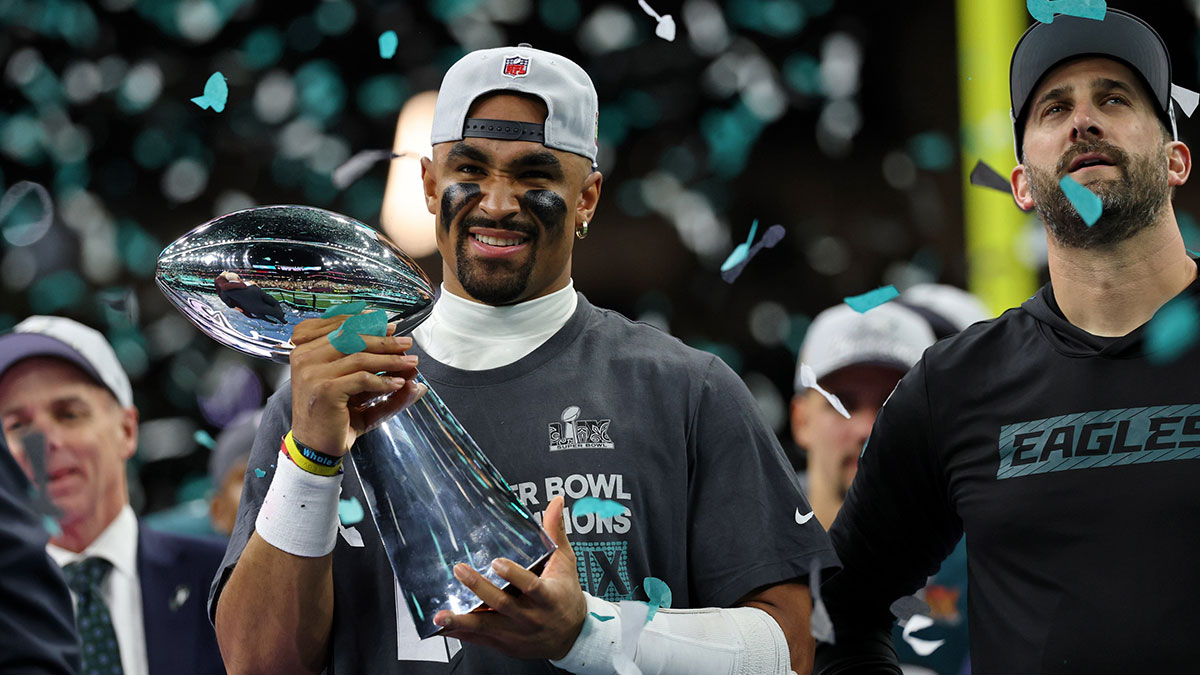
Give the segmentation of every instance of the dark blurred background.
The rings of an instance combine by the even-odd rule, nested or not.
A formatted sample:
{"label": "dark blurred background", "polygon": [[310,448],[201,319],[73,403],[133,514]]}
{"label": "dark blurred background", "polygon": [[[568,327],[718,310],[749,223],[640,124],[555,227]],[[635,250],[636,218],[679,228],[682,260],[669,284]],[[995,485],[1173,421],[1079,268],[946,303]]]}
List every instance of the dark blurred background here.
{"label": "dark blurred background", "polygon": [[[131,487],[135,508],[148,513],[203,494],[210,440],[241,409],[259,405],[285,375],[281,368],[236,354],[203,336],[169,305],[152,283],[156,256],[172,239],[218,215],[255,205],[293,203],[325,207],[379,227],[387,173],[409,159],[378,164],[344,190],[334,186],[330,173],[358,151],[393,147],[399,111],[418,93],[436,89],[445,69],[468,50],[525,42],[572,57],[592,75],[599,93],[603,198],[588,239],[576,245],[574,283],[594,303],[658,325],[688,343],[715,352],[743,376],[786,447],[793,449],[785,422],[797,350],[810,318],[829,305],[884,284],[968,283],[962,199],[973,160],[962,155],[958,96],[967,77],[960,72],[954,1],[892,3],[839,0],[697,0],[649,2],[678,25],[673,43],[655,36],[655,21],[633,0],[613,2],[566,0],[255,1],[243,0],[0,0],[0,190],[26,180],[45,186],[54,207],[48,226],[38,225],[44,207],[34,192],[8,204],[1,220],[0,332],[32,313],[64,314],[105,331],[132,378],[144,426]],[[1200,1],[1171,0],[1152,3],[1110,2],[1138,13],[1161,32],[1173,54],[1175,83],[1197,90]],[[787,228],[781,244],[761,252],[732,285],[721,280],[718,267],[755,221]],[[1044,256],[1040,223],[1026,216],[1026,230],[1013,244],[1038,275]],[[216,70],[228,78],[228,105],[221,113],[192,104]],[[1200,240],[1191,212],[1200,212],[1197,190],[1184,188],[1175,201],[1190,249]],[[394,58],[381,58],[377,37],[392,29],[400,40]],[[440,279],[440,261],[434,256],[419,259],[429,276]],[[1181,119],[1181,136],[1189,141],[1196,122]]]}

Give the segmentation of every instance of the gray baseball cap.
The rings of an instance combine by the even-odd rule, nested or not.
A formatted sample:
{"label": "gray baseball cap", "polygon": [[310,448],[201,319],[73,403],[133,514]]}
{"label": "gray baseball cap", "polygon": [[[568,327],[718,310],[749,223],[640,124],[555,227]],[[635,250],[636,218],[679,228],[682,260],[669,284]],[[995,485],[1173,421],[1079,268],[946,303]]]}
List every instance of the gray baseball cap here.
{"label": "gray baseball cap", "polygon": [[65,317],[34,315],[20,322],[11,333],[0,337],[0,376],[18,362],[28,358],[41,356],[54,357],[70,362],[110,391],[122,407],[133,406],[133,398],[131,384],[115,352],[107,340],[99,331]]}
{"label": "gray baseball cap", "polygon": [[234,464],[241,459],[248,459],[251,453],[257,430],[261,422],[263,410],[257,409],[241,413],[223,429],[216,439],[216,444],[209,458],[209,473],[214,487],[219,487]]}
{"label": "gray baseball cap", "polygon": [[[464,136],[539,142],[550,148],[581,155],[595,164],[597,154],[598,98],[591,79],[581,67],[566,57],[536,49],[523,42],[519,46],[479,50],[469,53],[453,65],[446,73],[438,93],[431,135],[431,144],[463,140]],[[514,92],[536,96],[545,102],[548,113],[544,125],[510,121],[467,118],[468,111],[476,99],[485,94]]]}
{"label": "gray baseball cap", "polygon": [[1142,78],[1157,106],[1156,110],[1174,138],[1178,138],[1171,98],[1172,93],[1170,56],[1164,41],[1154,29],[1137,16],[1109,7],[1103,21],[1059,14],[1050,24],[1035,22],[1024,34],[1015,46],[1010,67],[1010,96],[1017,160],[1021,161],[1021,145],[1030,97],[1046,73],[1064,61],[1082,56],[1105,56],[1124,63]]}

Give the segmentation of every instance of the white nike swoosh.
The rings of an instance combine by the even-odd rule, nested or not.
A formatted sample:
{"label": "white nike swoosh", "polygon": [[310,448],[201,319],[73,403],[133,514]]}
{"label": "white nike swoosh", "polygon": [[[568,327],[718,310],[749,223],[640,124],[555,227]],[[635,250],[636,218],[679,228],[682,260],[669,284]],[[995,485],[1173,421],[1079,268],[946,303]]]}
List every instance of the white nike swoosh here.
{"label": "white nike swoosh", "polygon": [[802,525],[806,523],[814,517],[814,512],[812,511],[808,512],[807,514],[801,515],[797,507],[795,514],[795,519],[796,523]]}

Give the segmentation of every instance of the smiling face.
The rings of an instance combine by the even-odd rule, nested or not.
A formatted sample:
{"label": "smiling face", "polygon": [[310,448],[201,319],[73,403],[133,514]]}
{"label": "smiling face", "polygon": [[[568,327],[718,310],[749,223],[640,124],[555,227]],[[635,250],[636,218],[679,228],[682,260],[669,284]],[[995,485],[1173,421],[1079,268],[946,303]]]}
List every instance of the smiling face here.
{"label": "smiling face", "polygon": [[[1157,223],[1168,204],[1171,186],[1184,183],[1190,168],[1190,156],[1185,145],[1171,140],[1156,112],[1156,105],[1139,77],[1127,66],[1107,58],[1081,58],[1059,66],[1046,75],[1031,96],[1023,138],[1024,164],[1013,170],[1013,194],[1023,209],[1037,208],[1052,238],[1060,245],[1073,248],[1094,248],[1114,245]],[[1093,227],[1087,227],[1058,184],[1067,175],[1102,198],[1103,214]]]}
{"label": "smiling face", "polygon": [[65,538],[86,546],[113,520],[127,501],[125,463],[135,453],[137,442],[137,414],[134,408],[122,408],[110,392],[70,363],[51,357],[35,357],[19,361],[0,376],[0,414],[6,439],[17,461],[33,481],[33,466],[21,443],[22,436],[38,431],[45,436],[45,464],[49,480],[47,487],[50,499],[63,512],[60,521]]}
{"label": "smiling face", "polygon": [[[570,278],[574,228],[592,218],[600,192],[602,176],[592,171],[587,158],[551,149],[539,143],[470,137],[434,146],[433,159],[421,159],[427,207],[437,216],[436,241],[444,263],[444,281],[449,292],[487,304],[504,305],[540,297],[566,287]],[[482,97],[473,105],[468,117],[538,123],[544,123],[547,110],[541,100],[507,93]]]}

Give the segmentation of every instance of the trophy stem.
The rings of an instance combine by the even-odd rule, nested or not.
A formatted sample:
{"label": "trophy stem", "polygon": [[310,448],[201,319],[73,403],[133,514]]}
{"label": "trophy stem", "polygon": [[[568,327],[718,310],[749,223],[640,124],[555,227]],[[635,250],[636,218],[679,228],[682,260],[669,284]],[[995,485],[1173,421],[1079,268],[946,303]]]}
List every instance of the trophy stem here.
{"label": "trophy stem", "polygon": [[419,635],[424,639],[440,630],[431,620],[441,608],[462,614],[482,605],[477,597],[453,577],[453,565],[464,562],[502,588],[508,584],[491,569],[491,561],[502,556],[530,569],[540,566],[556,546],[422,375],[418,374],[415,381],[429,387],[425,396],[363,436],[352,447],[351,458],[394,573],[405,596]]}

